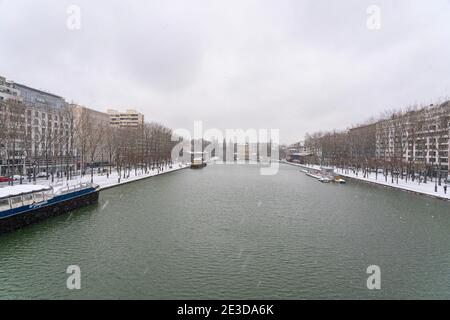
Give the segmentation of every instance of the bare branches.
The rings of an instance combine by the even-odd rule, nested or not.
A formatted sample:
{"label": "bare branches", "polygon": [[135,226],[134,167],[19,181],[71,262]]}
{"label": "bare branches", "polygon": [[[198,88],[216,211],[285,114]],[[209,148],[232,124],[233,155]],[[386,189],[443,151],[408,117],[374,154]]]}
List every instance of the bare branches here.
{"label": "bare branches", "polygon": [[392,184],[400,178],[414,180],[417,176],[427,183],[427,179],[435,177],[440,186],[443,174],[448,172],[450,109],[450,100],[439,105],[433,105],[426,107],[415,105],[409,106],[402,110],[389,110],[384,112],[378,121],[369,120],[363,125],[355,126],[348,130],[340,132],[333,131],[329,132],[319,132],[312,134],[307,134],[305,138],[305,144],[316,157],[316,162],[325,165],[334,165],[349,168],[356,170],[363,169],[364,174],[374,171],[378,174],[378,169],[382,168],[387,182],[387,174],[390,173]]}
{"label": "bare branches", "polygon": [[40,173],[53,180],[55,175],[59,178],[64,176],[70,179],[78,170],[81,175],[87,174],[85,169],[89,167],[92,181],[95,167],[99,172],[101,167],[108,165],[110,174],[114,167],[122,173],[122,177],[127,177],[131,170],[146,172],[150,170],[163,170],[172,164],[171,153],[172,149],[175,144],[172,140],[172,130],[158,123],[143,123],[137,126],[123,127],[115,127],[110,125],[109,115],[105,114],[83,107],[72,104],[57,108],[24,104],[18,101],[9,100],[0,102],[0,174],[10,176],[16,173],[28,175],[28,179],[36,181],[36,174]]}

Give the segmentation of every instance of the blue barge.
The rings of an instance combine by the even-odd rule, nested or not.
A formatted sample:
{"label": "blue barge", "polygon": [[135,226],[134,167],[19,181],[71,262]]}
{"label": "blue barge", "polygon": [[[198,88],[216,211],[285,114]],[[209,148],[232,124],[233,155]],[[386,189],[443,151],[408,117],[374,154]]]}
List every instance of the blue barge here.
{"label": "blue barge", "polygon": [[23,185],[11,186],[0,188],[0,234],[13,231],[21,228],[25,226],[39,222],[47,218],[55,216],[89,205],[97,202],[99,194],[99,186],[88,183],[81,183],[81,184],[59,188],[39,185]]}

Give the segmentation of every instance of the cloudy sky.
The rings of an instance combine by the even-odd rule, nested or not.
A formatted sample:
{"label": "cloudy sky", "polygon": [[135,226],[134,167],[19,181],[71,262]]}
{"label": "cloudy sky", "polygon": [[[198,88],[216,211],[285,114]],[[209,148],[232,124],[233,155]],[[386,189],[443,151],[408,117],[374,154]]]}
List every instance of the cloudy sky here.
{"label": "cloudy sky", "polygon": [[[59,94],[67,99],[98,110],[135,108],[145,114],[146,119],[161,122],[171,127],[192,129],[194,120],[204,120],[204,127],[224,129],[279,128],[282,142],[293,142],[302,138],[305,133],[323,129],[344,128],[360,122],[385,110],[444,99],[450,93],[450,0],[417,1],[409,0],[366,1],[362,0],[159,0],[108,1],[92,0],[0,0],[0,75],[12,80]],[[81,11],[81,29],[73,29],[73,16],[66,12],[71,5],[77,5]],[[381,20],[369,9],[373,4],[379,7]]]}

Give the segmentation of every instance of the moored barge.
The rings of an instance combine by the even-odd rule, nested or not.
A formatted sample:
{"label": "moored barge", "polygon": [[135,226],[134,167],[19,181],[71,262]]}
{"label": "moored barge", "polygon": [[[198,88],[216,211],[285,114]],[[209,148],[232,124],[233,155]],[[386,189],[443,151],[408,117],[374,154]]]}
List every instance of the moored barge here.
{"label": "moored barge", "polygon": [[203,168],[207,166],[206,162],[201,158],[197,158],[193,160],[190,166],[191,169],[199,169]]}
{"label": "moored barge", "polygon": [[82,183],[77,185],[58,188],[40,185],[23,185],[11,186],[0,188],[0,234],[13,231],[21,228],[25,226],[39,222],[47,218],[55,216],[89,205],[97,202],[99,194],[99,186],[88,183]]}

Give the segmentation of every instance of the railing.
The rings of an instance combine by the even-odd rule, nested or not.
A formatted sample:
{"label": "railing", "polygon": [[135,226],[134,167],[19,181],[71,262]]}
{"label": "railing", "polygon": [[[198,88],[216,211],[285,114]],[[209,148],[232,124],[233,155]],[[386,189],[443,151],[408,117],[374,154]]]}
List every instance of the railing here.
{"label": "railing", "polygon": [[68,193],[77,191],[82,190],[93,186],[92,185],[91,183],[78,183],[80,184],[72,185],[68,185],[58,190],[58,194],[66,194]]}
{"label": "railing", "polygon": [[47,190],[38,191],[15,195],[10,195],[12,196],[0,199],[0,211],[4,211],[17,208],[24,206],[38,204],[50,200],[54,198],[54,192],[52,188]]}

